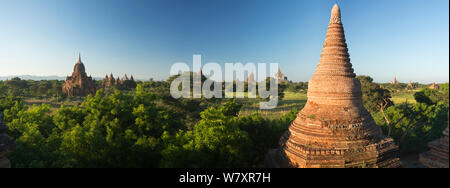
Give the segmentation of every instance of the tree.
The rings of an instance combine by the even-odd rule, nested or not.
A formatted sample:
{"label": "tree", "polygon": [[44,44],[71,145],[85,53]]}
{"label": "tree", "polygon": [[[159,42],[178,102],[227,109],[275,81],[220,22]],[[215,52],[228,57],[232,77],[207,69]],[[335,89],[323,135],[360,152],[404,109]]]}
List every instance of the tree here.
{"label": "tree", "polygon": [[162,152],[163,157],[161,164],[162,167],[247,167],[251,164],[248,160],[251,153],[251,142],[246,132],[241,130],[237,123],[236,110],[237,105],[233,104],[235,102],[230,102],[219,108],[213,107],[209,108],[201,113],[201,119],[194,127],[192,131],[183,132],[179,132],[176,136],[172,137],[168,136],[163,139],[168,145]]}
{"label": "tree", "polygon": [[[446,127],[448,119],[448,105],[441,103],[434,105],[428,105],[424,103],[418,103],[412,104],[404,103],[399,105],[391,106],[385,111],[385,115],[380,112],[375,115],[374,118],[378,125],[382,127],[385,132],[389,132],[389,136],[393,137],[396,140],[402,151],[416,151],[424,148],[427,142],[439,138],[442,132]],[[389,124],[385,121],[384,115],[394,123]]]}
{"label": "tree", "polygon": [[[436,104],[441,101],[442,101],[447,104],[448,104],[448,90],[446,94],[441,92],[440,91],[428,88],[425,88],[420,91],[415,93],[414,96],[416,101],[422,103],[424,103],[428,105],[432,105]],[[442,91],[446,92],[445,89]]]}

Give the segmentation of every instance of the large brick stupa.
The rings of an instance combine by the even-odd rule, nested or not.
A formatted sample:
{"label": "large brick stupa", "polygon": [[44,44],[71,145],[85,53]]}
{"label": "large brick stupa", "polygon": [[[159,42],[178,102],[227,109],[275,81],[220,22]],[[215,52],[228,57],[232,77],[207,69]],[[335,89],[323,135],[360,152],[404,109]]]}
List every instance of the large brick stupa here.
{"label": "large brick stupa", "polygon": [[340,8],[335,4],[331,12],[331,16],[320,60],[314,75],[309,81],[308,90],[308,100],[305,106],[300,112],[280,140],[280,147],[269,151],[265,161],[265,167],[323,168],[396,167],[402,166],[398,156],[398,148],[392,139],[383,135],[380,127],[376,125],[371,115],[363,106],[362,99],[361,85],[354,72],[350,60],[341,19]]}

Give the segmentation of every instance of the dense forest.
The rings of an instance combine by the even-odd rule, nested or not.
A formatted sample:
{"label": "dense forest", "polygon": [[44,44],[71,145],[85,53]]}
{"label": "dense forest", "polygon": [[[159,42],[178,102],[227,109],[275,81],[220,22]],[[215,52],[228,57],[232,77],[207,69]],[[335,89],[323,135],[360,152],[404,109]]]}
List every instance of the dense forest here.
{"label": "dense forest", "polygon": [[[199,167],[258,167],[262,164],[266,152],[271,148],[277,147],[279,138],[293,120],[300,109],[294,108],[276,118],[267,118],[257,112],[240,116],[243,101],[235,99],[173,99],[168,91],[172,77],[165,81],[140,81],[134,90],[101,89],[94,95],[79,99],[77,103],[68,103],[75,100],[60,93],[62,81],[35,81],[15,79],[0,82],[0,110],[4,112],[4,120],[9,127],[9,133],[17,142],[16,150],[8,155],[14,167]],[[440,90],[434,90],[424,87],[415,92],[414,97],[417,102],[413,103],[405,102],[397,104],[391,101],[392,95],[399,88],[391,89],[376,83],[369,76],[359,76],[362,86],[364,104],[386,135],[393,137],[400,146],[401,152],[417,152],[426,148],[426,143],[441,136],[442,131],[448,124],[449,91],[448,84],[441,84]],[[307,82],[287,82],[280,85],[279,93],[292,92],[307,93]],[[49,100],[38,105],[26,103],[29,98],[39,98]]]}

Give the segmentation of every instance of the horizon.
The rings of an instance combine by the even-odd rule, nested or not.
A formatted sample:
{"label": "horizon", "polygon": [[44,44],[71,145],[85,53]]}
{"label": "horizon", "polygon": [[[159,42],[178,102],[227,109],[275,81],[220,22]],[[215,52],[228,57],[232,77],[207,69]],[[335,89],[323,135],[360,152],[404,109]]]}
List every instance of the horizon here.
{"label": "horizon", "polygon": [[[292,81],[307,82],[312,76],[318,63],[329,19],[329,11],[336,1],[253,1],[211,1],[199,0],[184,2],[179,0],[163,1],[98,1],[94,2],[86,1],[79,2],[59,1],[19,2],[7,0],[0,3],[0,19],[5,26],[0,34],[0,63],[0,77],[20,75],[64,77],[71,74],[79,52],[86,67],[86,72],[93,77],[102,78],[107,74],[112,73],[119,76],[132,74],[137,80],[166,80],[169,76],[170,66],[178,61],[192,64],[192,54],[201,54],[204,59],[201,64],[216,62],[220,64],[241,62],[270,63],[279,63],[282,72]],[[391,81],[395,76],[402,83],[414,82],[425,83],[441,83],[448,82],[449,54],[449,37],[448,0],[382,1],[350,1],[337,1],[342,11],[342,18],[352,63],[356,74],[371,76],[375,82],[384,83]]]}

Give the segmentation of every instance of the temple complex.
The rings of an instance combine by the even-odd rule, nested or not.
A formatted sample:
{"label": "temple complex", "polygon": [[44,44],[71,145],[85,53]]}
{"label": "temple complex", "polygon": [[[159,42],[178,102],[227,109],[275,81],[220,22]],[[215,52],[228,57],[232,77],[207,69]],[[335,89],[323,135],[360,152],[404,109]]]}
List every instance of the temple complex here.
{"label": "temple complex", "polygon": [[432,168],[449,168],[449,128],[447,125],[447,127],[443,132],[444,136],[441,138],[428,143],[430,150],[419,155],[419,160],[425,167]]}
{"label": "temple complex", "polygon": [[439,85],[438,85],[433,82],[429,87],[430,89],[439,90]]}
{"label": "temple complex", "polygon": [[275,73],[274,77],[279,83],[286,82],[288,81],[286,76],[280,71],[280,69],[279,67],[277,73]]}
{"label": "temple complex", "polygon": [[3,120],[3,112],[0,112],[0,168],[9,168],[12,166],[11,165],[10,161],[6,158],[6,154],[15,149],[15,143],[13,139],[7,135],[8,128],[5,124]]}
{"label": "temple complex", "polygon": [[115,87],[121,89],[132,89],[136,88],[136,83],[133,76],[131,75],[129,79],[126,74],[121,78],[123,79],[119,79],[119,77],[115,78],[114,77],[112,73],[108,76],[109,75],[106,75],[104,80],[100,84],[102,88],[109,88],[114,86]]}
{"label": "temple complex", "polygon": [[69,96],[73,97],[74,96],[86,96],[90,94],[95,94],[97,88],[96,85],[95,81],[93,80],[91,76],[88,77],[85,71],[85,67],[81,60],[81,57],[79,53],[78,61],[76,62],[72,76],[68,76],[66,77],[66,81],[62,87],[62,91]]}
{"label": "temple complex", "polygon": [[371,115],[363,106],[362,99],[361,85],[354,72],[350,60],[341,19],[340,8],[335,4],[331,12],[331,16],[321,56],[315,74],[309,81],[306,105],[299,113],[288,129],[280,139],[280,147],[269,151],[266,157],[265,166],[275,168],[283,167],[306,168],[361,168],[365,167],[372,168],[401,167],[401,163],[398,157],[398,148],[392,139],[383,135],[380,127],[376,125]]}
{"label": "temple complex", "polygon": [[399,83],[396,78],[395,76],[394,78],[391,82],[391,84],[398,84]]}

